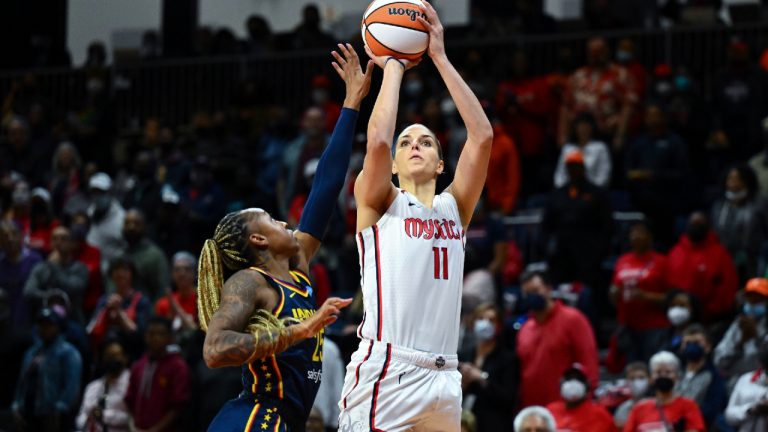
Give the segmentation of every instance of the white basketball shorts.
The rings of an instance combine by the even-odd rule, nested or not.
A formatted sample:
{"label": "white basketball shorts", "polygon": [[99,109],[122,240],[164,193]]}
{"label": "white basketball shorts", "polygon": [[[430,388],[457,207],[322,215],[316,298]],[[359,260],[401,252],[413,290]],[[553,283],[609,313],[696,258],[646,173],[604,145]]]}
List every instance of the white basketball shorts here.
{"label": "white basketball shorts", "polygon": [[407,431],[427,431],[460,432],[461,403],[462,395],[460,374],[457,369],[458,365],[457,355],[432,354],[363,339],[353,355],[347,369],[340,403],[339,432],[378,431],[392,432]]}

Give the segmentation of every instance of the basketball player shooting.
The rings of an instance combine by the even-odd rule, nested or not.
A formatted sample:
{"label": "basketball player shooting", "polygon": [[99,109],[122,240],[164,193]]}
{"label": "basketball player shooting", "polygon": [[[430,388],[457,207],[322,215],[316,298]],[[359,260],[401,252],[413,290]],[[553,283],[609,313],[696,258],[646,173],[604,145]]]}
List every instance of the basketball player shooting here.
{"label": "basketball player shooting", "polygon": [[[419,62],[401,58],[376,56],[367,45],[366,52],[383,71],[384,77],[368,126],[368,144],[363,169],[357,179],[354,192],[357,203],[357,238],[361,267],[361,283],[364,301],[364,318],[357,331],[361,341],[347,368],[340,409],[340,431],[459,431],[462,393],[457,354],[464,256],[464,234],[484,185],[493,137],[491,125],[477,99],[446,56],[443,38],[443,27],[434,8],[425,2],[421,8],[423,15],[417,18],[429,34],[428,54],[439,72],[466,126],[468,138],[459,159],[453,183],[436,196],[436,179],[444,170],[441,148],[435,134],[424,125],[416,124],[406,127],[397,137],[392,150],[400,87],[404,73]],[[392,173],[398,176],[400,188],[395,187],[391,181]]]}
{"label": "basketball player shooting", "polygon": [[226,215],[218,225],[212,238],[206,241],[201,254],[199,269],[198,304],[201,328],[207,331],[204,344],[204,360],[209,367],[242,366],[243,389],[239,396],[225,404],[207,430],[216,432],[255,431],[302,431],[314,401],[322,375],[323,328],[336,320],[336,315],[352,301],[331,296],[317,311],[308,272],[308,264],[319,248],[334,206],[344,182],[351,155],[355,125],[361,101],[368,93],[373,65],[370,61],[364,73],[352,45],[338,45],[340,53],[332,52],[338,64],[332,64],[346,84],[346,97],[342,111],[331,138],[319,161],[315,178],[297,231],[293,231],[261,209],[248,209]]}

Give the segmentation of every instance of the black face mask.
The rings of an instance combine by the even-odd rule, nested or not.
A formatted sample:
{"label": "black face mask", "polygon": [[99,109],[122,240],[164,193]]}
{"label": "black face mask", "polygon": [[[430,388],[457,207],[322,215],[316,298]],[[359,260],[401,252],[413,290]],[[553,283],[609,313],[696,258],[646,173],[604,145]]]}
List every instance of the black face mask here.
{"label": "black face mask", "polygon": [[104,361],[104,369],[106,373],[111,375],[115,375],[122,371],[124,367],[123,361],[112,359]]}
{"label": "black face mask", "polygon": [[705,239],[707,235],[708,231],[707,225],[701,224],[692,224],[687,227],[686,232],[687,237],[689,238],[691,242],[695,243],[699,243]]}
{"label": "black face mask", "polygon": [[654,384],[655,389],[663,393],[668,393],[674,388],[675,382],[673,379],[666,377],[660,377],[655,379]]}
{"label": "black face mask", "polygon": [[101,221],[106,215],[110,207],[111,203],[111,196],[104,194],[94,198],[94,208],[93,219],[96,221]]}

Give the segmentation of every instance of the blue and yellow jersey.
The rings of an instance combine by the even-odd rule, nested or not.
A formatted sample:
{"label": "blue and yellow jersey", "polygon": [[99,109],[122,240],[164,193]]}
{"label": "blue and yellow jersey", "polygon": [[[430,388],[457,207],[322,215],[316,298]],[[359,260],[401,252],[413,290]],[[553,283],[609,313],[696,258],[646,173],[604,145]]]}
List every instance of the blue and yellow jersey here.
{"label": "blue and yellow jersey", "polygon": [[[305,340],[276,355],[254,361],[242,367],[242,380],[245,394],[253,394],[256,401],[276,403],[283,417],[288,417],[303,424],[308,417],[320,384],[322,373],[323,334],[322,330],[316,337]],[[306,275],[298,271],[291,271],[292,281],[284,281],[258,268],[252,268],[261,273],[268,282],[277,290],[279,297],[278,303],[272,313],[280,319],[288,317],[303,320],[315,313],[316,305],[310,281]]]}

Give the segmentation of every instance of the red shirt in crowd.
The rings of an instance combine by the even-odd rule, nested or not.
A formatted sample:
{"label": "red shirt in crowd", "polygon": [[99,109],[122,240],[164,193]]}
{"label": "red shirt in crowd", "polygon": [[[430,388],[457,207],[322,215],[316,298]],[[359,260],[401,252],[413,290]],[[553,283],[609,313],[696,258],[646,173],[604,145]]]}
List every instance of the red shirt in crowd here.
{"label": "red shirt in crowd", "polygon": [[565,402],[561,400],[550,404],[546,407],[555,418],[558,432],[613,432],[617,431],[613,417],[604,407],[590,400],[585,401],[576,407],[568,409]]}
{"label": "red shirt in crowd", "polygon": [[[180,295],[177,291],[170,294],[173,296],[184,311],[197,319],[197,296],[194,292],[189,295],[185,296]],[[175,317],[174,311],[171,305],[170,299],[166,296],[157,300],[155,307],[155,315],[171,319]]]}
{"label": "red shirt in crowd", "polygon": [[638,255],[633,252],[630,252],[621,256],[615,266],[612,283],[620,289],[617,301],[618,322],[633,330],[648,330],[668,327],[669,323],[663,306],[649,301],[632,297],[637,290],[654,293],[664,293],[668,291],[668,274],[666,257],[655,252]]}
{"label": "red shirt in crowd", "polygon": [[679,430],[689,431],[693,430],[703,432],[706,430],[705,425],[699,408],[694,401],[683,397],[678,397],[663,406],[663,413],[670,428],[666,428],[661,415],[662,410],[660,410],[655,399],[646,399],[636,404],[630,413],[623,430],[625,432],[665,432],[669,430],[675,430],[674,425],[682,420],[685,422],[684,427]]}
{"label": "red shirt in crowd", "polygon": [[[145,354],[132,366],[128,390],[124,399],[133,416],[136,427],[140,429],[148,429],[154,426],[169,412],[173,410],[180,414],[190,395],[189,373],[187,364],[179,353],[169,353],[155,362],[150,362],[149,356]],[[166,428],[162,432],[180,431],[179,421]],[[152,376],[144,376],[151,373]]]}
{"label": "red shirt in crowd", "polygon": [[96,308],[98,301],[103,293],[102,279],[101,274],[101,253],[99,249],[83,241],[79,246],[79,253],[76,259],[87,267],[89,273],[87,285],[83,300],[83,308],[87,316],[90,316]]}
{"label": "red shirt in crowd", "polygon": [[494,136],[490,159],[488,167],[486,184],[487,190],[487,208],[501,211],[508,215],[513,210],[517,199],[520,187],[520,169],[518,152],[515,143],[498,123],[494,128]]}
{"label": "red shirt in crowd", "polygon": [[[552,96],[552,91],[549,80],[545,77],[536,77],[528,79],[506,81],[499,84],[496,95],[495,106],[506,129],[515,140],[524,156],[537,155],[543,151],[546,137],[548,124],[553,115],[559,108]],[[510,110],[510,105],[516,108]]]}
{"label": "red shirt in crowd", "polygon": [[679,288],[696,295],[702,304],[704,320],[707,321],[730,312],[733,306],[738,288],[738,274],[729,253],[719,241],[714,233],[710,232],[705,240],[695,246],[684,234],[669,253],[670,283],[673,287]]}
{"label": "red shirt in crowd", "polygon": [[564,103],[570,113],[577,114],[585,112],[591,113],[594,117],[599,130],[605,133],[613,132],[618,124],[619,115],[626,104],[634,105],[638,101],[638,97],[633,78],[626,68],[615,64],[610,64],[606,68],[598,69],[587,66],[578,69],[571,76],[564,95]]}
{"label": "red shirt in crowd", "polygon": [[522,401],[523,407],[538,405],[544,406],[560,399],[560,380],[564,372],[575,363],[582,364],[593,389],[598,379],[598,352],[594,333],[589,323],[582,313],[574,308],[556,303],[549,315],[541,323],[531,316],[524,324],[517,335],[517,352],[520,359],[521,375]]}

